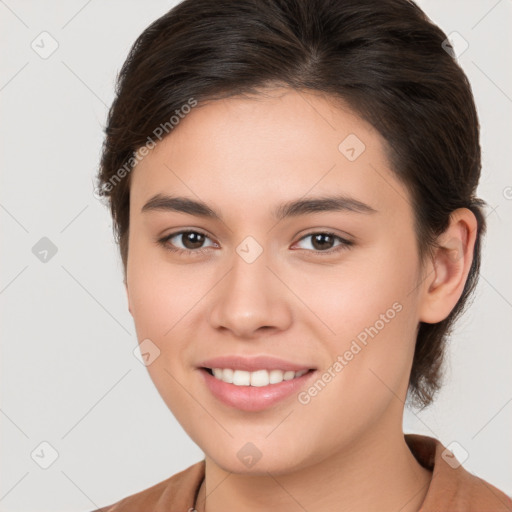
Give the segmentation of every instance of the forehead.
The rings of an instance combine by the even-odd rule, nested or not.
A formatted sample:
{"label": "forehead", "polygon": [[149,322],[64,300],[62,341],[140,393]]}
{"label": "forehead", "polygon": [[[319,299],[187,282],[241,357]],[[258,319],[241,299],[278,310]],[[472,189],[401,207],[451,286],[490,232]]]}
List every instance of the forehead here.
{"label": "forehead", "polygon": [[166,137],[137,164],[131,175],[131,203],[139,212],[145,201],[156,194],[169,193],[204,199],[221,213],[229,203],[229,210],[241,212],[251,208],[264,212],[263,204],[268,206],[308,195],[316,196],[337,193],[344,193],[371,205],[375,210],[398,209],[409,209],[407,192],[391,171],[386,157],[384,140],[375,129],[343,105],[318,94],[278,89],[258,96],[248,97],[236,97],[208,102],[193,108]]}

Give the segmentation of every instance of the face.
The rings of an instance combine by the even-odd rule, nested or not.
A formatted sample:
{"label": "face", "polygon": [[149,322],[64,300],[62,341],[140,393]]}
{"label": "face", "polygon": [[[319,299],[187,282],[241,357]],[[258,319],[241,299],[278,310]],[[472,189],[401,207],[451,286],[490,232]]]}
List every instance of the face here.
{"label": "face", "polygon": [[[420,273],[409,193],[391,172],[381,136],[358,116],[318,94],[277,89],[256,97],[219,100],[196,107],[132,170],[127,285],[128,300],[139,340],[152,348],[148,370],[161,396],[184,429],[210,459],[228,471],[278,474],[319,462],[334,453],[343,453],[390,431],[401,432],[403,401],[406,393],[420,313],[419,283]],[[275,371],[286,366],[308,370],[303,376],[265,385],[267,377],[288,377]],[[234,357],[214,364],[238,372],[216,372],[228,382],[222,382],[205,370],[205,361],[220,357]],[[247,378],[257,385],[237,386]],[[246,373],[243,368],[274,370]],[[253,468],[247,456],[259,459]]]}

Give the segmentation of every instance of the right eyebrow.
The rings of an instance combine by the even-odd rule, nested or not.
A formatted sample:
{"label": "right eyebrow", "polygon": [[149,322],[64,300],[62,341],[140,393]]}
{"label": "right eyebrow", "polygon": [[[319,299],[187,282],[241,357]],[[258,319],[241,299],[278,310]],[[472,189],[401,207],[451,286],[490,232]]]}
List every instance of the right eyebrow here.
{"label": "right eyebrow", "polygon": [[161,194],[157,194],[145,203],[141,210],[142,213],[148,211],[172,211],[184,213],[201,217],[206,217],[221,220],[221,216],[218,214],[205,203],[184,197],[175,197]]}

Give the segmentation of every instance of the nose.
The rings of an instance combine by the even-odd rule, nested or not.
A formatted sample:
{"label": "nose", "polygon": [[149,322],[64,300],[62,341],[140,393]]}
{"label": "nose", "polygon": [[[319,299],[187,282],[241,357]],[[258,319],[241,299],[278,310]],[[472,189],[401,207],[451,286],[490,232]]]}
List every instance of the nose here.
{"label": "nose", "polygon": [[263,251],[255,261],[249,262],[235,252],[231,268],[218,285],[212,291],[212,306],[209,313],[209,318],[211,326],[216,329],[230,331],[235,338],[253,339],[273,331],[279,332],[288,329],[292,321],[292,313],[289,302],[290,296],[282,282],[275,276],[275,269],[269,270],[268,263],[267,251]]}

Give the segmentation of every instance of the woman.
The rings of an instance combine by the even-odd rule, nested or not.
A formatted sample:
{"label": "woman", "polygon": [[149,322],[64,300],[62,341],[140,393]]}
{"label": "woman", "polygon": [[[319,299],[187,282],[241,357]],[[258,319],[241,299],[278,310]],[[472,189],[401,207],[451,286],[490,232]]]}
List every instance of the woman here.
{"label": "woman", "polygon": [[122,258],[127,295],[143,357],[160,395],[188,434],[205,453],[205,459],[166,480],[101,510],[278,510],[346,511],[512,510],[512,501],[503,492],[465,470],[449,450],[434,438],[402,433],[402,416],[406,399],[425,408],[439,390],[446,336],[476,286],[485,229],[484,202],[475,195],[481,169],[478,120],[469,83],[446,43],[446,35],[409,0],[185,0],[148,27],[135,43],[121,71],[107,126],[99,179],[99,193],[108,198]]}

